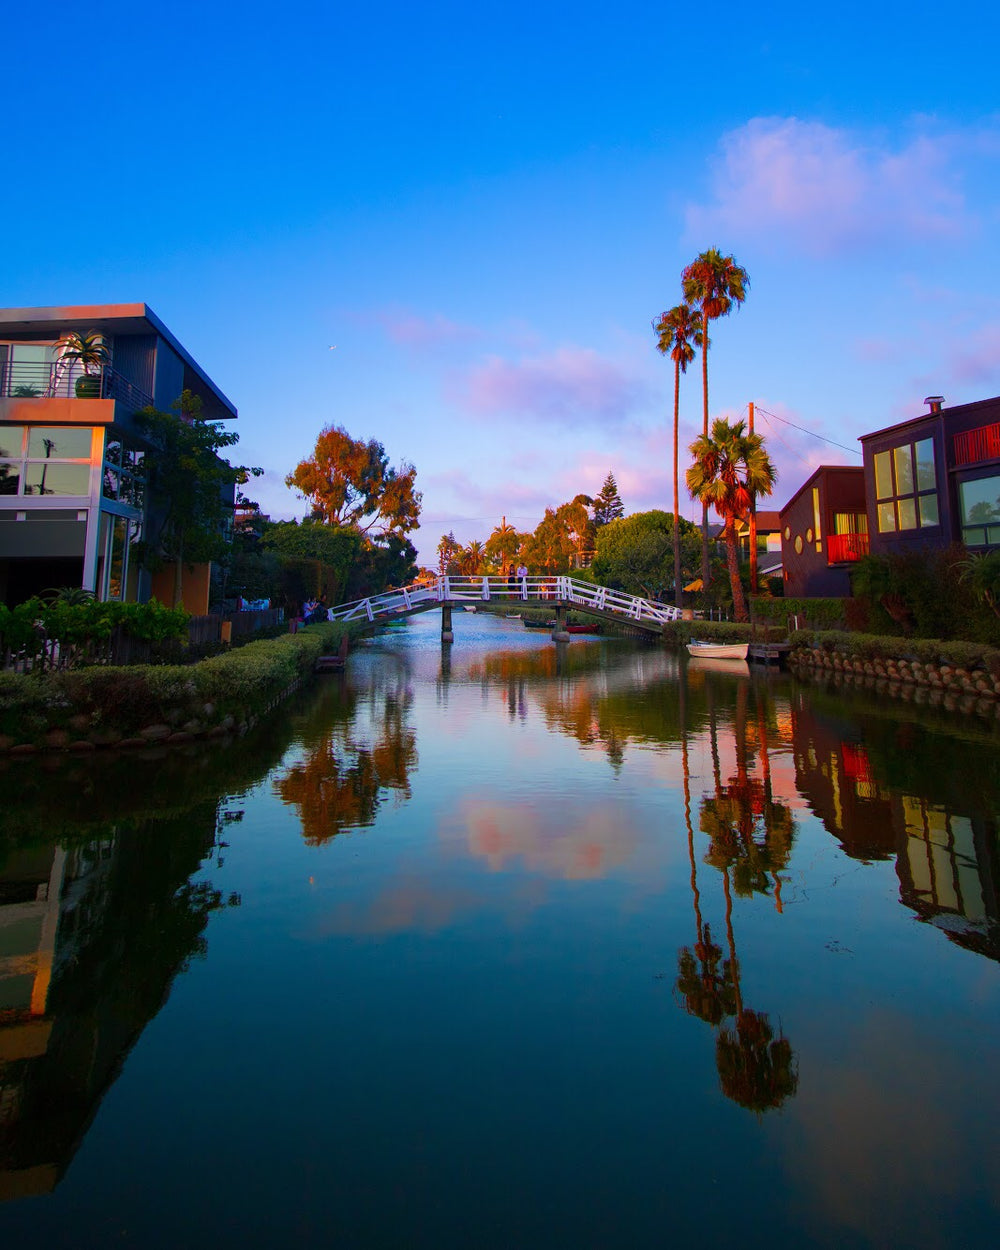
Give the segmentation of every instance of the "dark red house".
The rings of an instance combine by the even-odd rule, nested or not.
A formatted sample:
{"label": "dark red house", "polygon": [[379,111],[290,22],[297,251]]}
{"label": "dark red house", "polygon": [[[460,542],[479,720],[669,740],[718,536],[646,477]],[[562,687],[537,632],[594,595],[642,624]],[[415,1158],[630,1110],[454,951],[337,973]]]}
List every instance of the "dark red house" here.
{"label": "dark red house", "polygon": [[850,594],[850,571],[854,563],[868,552],[869,528],[865,489],[865,470],[859,466],[820,466],[780,512],[782,560],[785,594],[791,597],[843,596]]}

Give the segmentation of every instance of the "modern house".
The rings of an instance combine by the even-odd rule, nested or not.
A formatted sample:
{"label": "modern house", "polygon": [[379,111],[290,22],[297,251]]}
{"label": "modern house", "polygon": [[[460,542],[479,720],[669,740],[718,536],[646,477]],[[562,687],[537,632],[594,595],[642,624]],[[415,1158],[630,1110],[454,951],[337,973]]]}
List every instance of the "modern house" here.
{"label": "modern house", "polygon": [[928,398],[929,411],[916,418],[861,437],[873,554],[886,554],[945,547],[953,543],[979,549],[1000,546],[1000,397],[945,408],[942,396]]}
{"label": "modern house", "polygon": [[[185,389],[201,397],[204,416],[211,420],[236,419],[236,408],[177,339],[144,303],[0,310],[0,600],[12,605],[50,587],[77,586],[94,592],[99,599],[172,602],[173,569],[160,569],[155,575],[141,566],[135,552],[157,510],[146,489],[145,459],[151,448],[135,427],[134,414],[148,405],[167,412]],[[70,332],[99,334],[107,351],[107,361],[89,370],[64,356],[57,345]],[[208,565],[184,570],[184,604],[191,612],[204,613],[208,605]]]}
{"label": "modern house", "polygon": [[782,558],[785,595],[791,597],[845,596],[850,594],[850,571],[853,564],[869,551],[869,518],[866,506],[866,469],[850,466],[820,466],[780,511]]}

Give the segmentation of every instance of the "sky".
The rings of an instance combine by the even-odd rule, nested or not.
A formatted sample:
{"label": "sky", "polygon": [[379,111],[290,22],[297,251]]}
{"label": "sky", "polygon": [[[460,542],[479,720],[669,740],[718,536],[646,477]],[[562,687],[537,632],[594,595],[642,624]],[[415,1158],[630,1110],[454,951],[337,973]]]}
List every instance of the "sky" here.
{"label": "sky", "polygon": [[[779,475],[772,506],[782,507],[820,463],[861,463],[858,435],[925,412],[924,396],[942,394],[950,406],[1000,394],[1000,93],[991,51],[1000,36],[1000,13],[984,4],[949,19],[938,4],[899,4],[654,6],[635,2],[378,5],[177,2],[159,9],[113,0],[79,6],[57,1],[7,14],[1,97],[8,120],[0,306],[146,302],[238,406],[239,460],[265,468],[252,493],[274,519],[305,515],[308,505],[283,483],[328,424],[383,443],[391,464],[413,463],[424,504],[415,542],[422,563],[433,564],[440,535],[485,539],[501,517],[531,531],[545,511],[581,493],[595,495],[613,471],[627,512],[672,505],[673,365],[656,351],[651,322],[681,300],[680,271],[707,246],[732,254],[751,276],[745,305],[713,328],[709,359],[711,416],[742,417],[751,399]],[[685,447],[702,428],[700,362],[681,381],[681,440]],[[682,486],[682,513],[697,515]]]}

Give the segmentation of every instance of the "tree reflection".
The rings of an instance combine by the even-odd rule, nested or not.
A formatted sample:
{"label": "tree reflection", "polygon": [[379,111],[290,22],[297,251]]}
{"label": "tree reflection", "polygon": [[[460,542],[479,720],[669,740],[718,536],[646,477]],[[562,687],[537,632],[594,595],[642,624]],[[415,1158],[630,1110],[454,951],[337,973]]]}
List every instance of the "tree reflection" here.
{"label": "tree reflection", "polygon": [[371,740],[366,740],[359,724],[359,709],[353,708],[348,719],[328,724],[307,746],[308,755],[275,781],[275,789],[284,802],[298,809],[305,841],[311,845],[320,845],[346,830],[372,825],[388,791],[404,799],[410,798],[410,774],[417,762],[415,732],[406,724],[413,697],[405,690],[381,691],[373,688],[365,704]]}
{"label": "tree reflection", "polygon": [[795,828],[790,808],[773,800],[766,746],[766,722],[762,705],[758,705],[757,732],[764,773],[763,781],[750,775],[747,746],[747,683],[741,682],[737,695],[734,739],[736,758],[736,773],[723,785],[714,702],[710,696],[710,740],[715,794],[701,799],[700,828],[711,840],[704,862],[722,872],[725,902],[725,922],[729,956],[726,960],[702,915],[691,812],[690,770],[684,692],[681,686],[681,746],[685,816],[695,928],[695,945],[679,949],[676,987],[686,1011],[712,1026],[716,1033],[716,1065],[723,1094],[739,1105],[760,1114],[777,1107],[797,1090],[798,1078],[794,1051],[779,1029],[777,1037],[767,1015],[744,1005],[740,970],[732,919],[732,889],[747,897],[769,893],[768,873],[772,875],[780,911],[780,870],[787,866]]}

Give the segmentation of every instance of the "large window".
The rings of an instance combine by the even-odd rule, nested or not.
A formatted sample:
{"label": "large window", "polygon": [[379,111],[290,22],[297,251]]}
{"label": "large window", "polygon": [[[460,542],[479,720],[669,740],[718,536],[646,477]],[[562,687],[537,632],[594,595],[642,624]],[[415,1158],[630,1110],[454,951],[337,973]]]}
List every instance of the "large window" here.
{"label": "large window", "polygon": [[882,532],[903,531],[940,525],[933,440],[927,439],[918,442],[905,444],[875,454],[874,459],[878,529]]}
{"label": "large window", "polygon": [[89,496],[92,434],[91,427],[67,426],[2,426],[0,430],[0,495],[53,496]]}
{"label": "large window", "polygon": [[1000,477],[994,476],[959,483],[959,496],[963,542],[968,546],[1000,546]]}

